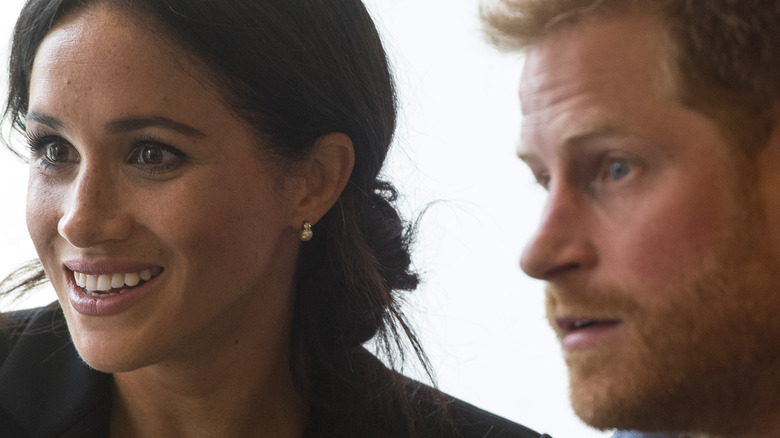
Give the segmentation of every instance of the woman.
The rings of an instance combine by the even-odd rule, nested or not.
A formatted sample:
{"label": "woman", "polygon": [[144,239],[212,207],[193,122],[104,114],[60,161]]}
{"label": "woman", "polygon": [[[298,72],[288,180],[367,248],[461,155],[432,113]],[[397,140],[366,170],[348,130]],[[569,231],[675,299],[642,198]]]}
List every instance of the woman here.
{"label": "woman", "polygon": [[175,436],[360,437],[539,436],[526,429],[462,403],[386,369],[360,346],[375,336],[386,352],[401,351],[404,335],[425,364],[424,357],[398,306],[400,291],[413,291],[419,279],[410,269],[409,235],[393,206],[394,188],[377,178],[396,125],[394,92],[385,55],[370,17],[359,0],[230,0],[29,0],[16,26],[11,58],[11,80],[5,118],[29,139],[28,227],[45,273],[34,267],[5,281],[6,289],[26,289],[48,277],[58,295],[58,303],[44,309],[7,315],[7,334],[0,343],[0,428],[5,436]]}

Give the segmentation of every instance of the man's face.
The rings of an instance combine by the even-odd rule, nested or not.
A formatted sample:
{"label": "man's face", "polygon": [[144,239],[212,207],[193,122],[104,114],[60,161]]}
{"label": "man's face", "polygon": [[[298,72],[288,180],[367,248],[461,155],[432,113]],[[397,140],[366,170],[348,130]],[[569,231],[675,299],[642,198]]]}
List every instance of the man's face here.
{"label": "man's face", "polygon": [[[584,421],[598,428],[631,428],[651,430],[726,430],[724,409],[733,414],[754,408],[753,398],[780,362],[776,351],[780,341],[780,293],[775,293],[774,277],[780,270],[771,242],[778,236],[766,223],[775,221],[774,213],[764,214],[767,198],[777,199],[776,190],[763,190],[775,178],[730,149],[717,126],[702,114],[680,105],[674,98],[674,84],[661,31],[653,19],[628,15],[586,23],[548,36],[528,52],[520,91],[523,113],[521,156],[549,194],[538,230],[521,257],[523,271],[547,282],[547,315],[559,338],[569,370],[573,408]],[[777,151],[761,152],[777,166]]]}

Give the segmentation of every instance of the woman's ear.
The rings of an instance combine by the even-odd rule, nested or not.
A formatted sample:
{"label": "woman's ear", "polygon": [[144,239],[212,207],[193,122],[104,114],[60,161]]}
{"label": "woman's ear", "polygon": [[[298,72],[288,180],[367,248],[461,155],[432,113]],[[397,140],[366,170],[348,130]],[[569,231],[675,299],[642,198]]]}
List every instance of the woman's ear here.
{"label": "woman's ear", "polygon": [[345,187],[351,175],[355,159],[354,147],[350,137],[343,133],[335,132],[322,135],[316,139],[314,145],[300,165],[298,177],[304,180],[303,192],[298,207],[297,215],[300,220],[297,226],[304,221],[315,223],[335,204]]}

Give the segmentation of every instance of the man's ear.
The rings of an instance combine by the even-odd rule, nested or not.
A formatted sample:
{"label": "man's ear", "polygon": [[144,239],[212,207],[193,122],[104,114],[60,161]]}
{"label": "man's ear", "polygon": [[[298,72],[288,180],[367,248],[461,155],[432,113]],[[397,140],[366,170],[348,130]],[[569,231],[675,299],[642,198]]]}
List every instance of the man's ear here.
{"label": "man's ear", "polygon": [[345,187],[351,175],[355,159],[354,147],[350,137],[343,133],[335,132],[322,135],[316,139],[314,145],[300,165],[298,177],[303,180],[303,191],[297,210],[297,217],[301,221],[293,226],[298,226],[304,221],[315,223],[335,204]]}

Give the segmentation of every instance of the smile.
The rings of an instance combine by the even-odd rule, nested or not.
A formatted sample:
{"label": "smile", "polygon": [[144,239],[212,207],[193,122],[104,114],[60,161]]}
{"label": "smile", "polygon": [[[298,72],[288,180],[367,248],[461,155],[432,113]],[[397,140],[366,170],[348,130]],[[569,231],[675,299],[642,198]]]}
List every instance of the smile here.
{"label": "smile", "polygon": [[73,275],[76,285],[85,290],[88,295],[96,297],[103,297],[116,295],[120,294],[149,280],[161,274],[164,268],[158,266],[140,271],[140,272],[92,275],[73,271]]}

